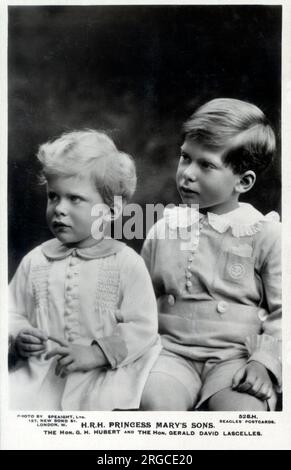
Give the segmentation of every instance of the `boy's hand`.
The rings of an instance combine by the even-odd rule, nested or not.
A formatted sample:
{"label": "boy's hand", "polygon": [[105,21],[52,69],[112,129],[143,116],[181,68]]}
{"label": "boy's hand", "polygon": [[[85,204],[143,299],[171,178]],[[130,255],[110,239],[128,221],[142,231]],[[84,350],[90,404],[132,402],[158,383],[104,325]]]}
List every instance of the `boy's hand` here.
{"label": "boy's hand", "polygon": [[271,398],[274,392],[273,391],[272,381],[271,380],[267,370],[264,365],[256,361],[251,361],[245,365],[237,371],[233,378],[233,382],[232,387],[236,391],[253,395],[262,400],[266,400]]}
{"label": "boy's hand", "polygon": [[95,368],[103,366],[107,363],[107,361],[101,349],[97,346],[87,346],[68,343],[62,340],[56,340],[61,345],[48,353],[45,358],[48,359],[59,355],[60,357],[57,361],[55,372],[59,376],[64,377],[69,373],[77,371],[88,371]]}
{"label": "boy's hand", "polygon": [[21,357],[26,358],[33,356],[38,356],[46,351],[46,344],[48,337],[45,333],[40,330],[36,328],[30,327],[32,328],[26,328],[20,331],[15,339],[15,347],[17,352]]}

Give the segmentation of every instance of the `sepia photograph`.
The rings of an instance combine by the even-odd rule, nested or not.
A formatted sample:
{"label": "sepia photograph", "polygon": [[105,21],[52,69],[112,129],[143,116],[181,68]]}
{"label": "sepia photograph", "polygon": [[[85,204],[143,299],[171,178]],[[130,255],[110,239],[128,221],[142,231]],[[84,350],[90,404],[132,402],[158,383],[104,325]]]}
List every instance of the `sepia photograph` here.
{"label": "sepia photograph", "polygon": [[[1,235],[1,295],[3,299],[1,348],[1,449],[167,449],[222,448],[227,449],[290,448],[290,320],[287,316],[290,281],[288,191],[284,176],[290,175],[286,134],[288,107],[285,90],[290,83],[286,25],[290,27],[290,12],[285,2],[259,2],[255,4],[238,2],[130,3],[102,4],[98,2],[8,2],[2,7],[6,37],[1,46],[8,67],[0,88],[7,101],[6,141],[1,158],[3,173],[3,217],[7,231]],[[19,431],[19,438],[13,439],[15,426]]]}

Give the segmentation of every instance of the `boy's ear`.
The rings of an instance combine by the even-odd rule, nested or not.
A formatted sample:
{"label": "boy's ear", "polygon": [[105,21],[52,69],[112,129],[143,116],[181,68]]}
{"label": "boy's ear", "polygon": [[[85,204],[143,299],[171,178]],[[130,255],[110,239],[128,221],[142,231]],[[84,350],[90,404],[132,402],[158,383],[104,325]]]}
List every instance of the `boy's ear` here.
{"label": "boy's ear", "polygon": [[111,220],[112,221],[117,220],[115,219],[119,218],[122,213],[123,209],[123,198],[120,196],[115,196],[114,199],[114,205],[110,208]]}
{"label": "boy's ear", "polygon": [[239,180],[235,186],[235,190],[240,194],[245,193],[251,189],[254,185],[256,180],[256,175],[254,171],[250,170],[248,170],[239,176]]}

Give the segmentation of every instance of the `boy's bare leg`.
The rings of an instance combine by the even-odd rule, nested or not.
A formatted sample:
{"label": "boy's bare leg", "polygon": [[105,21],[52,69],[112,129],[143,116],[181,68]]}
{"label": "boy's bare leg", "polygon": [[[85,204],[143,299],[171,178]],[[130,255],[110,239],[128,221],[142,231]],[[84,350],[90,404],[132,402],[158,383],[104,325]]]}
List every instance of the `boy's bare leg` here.
{"label": "boy's bare leg", "polygon": [[186,411],[193,408],[193,399],[191,399],[189,392],[186,387],[177,380],[169,375],[159,372],[152,372],[150,375],[146,383],[141,400],[141,410],[146,411],[161,411],[165,410],[172,411]]}
{"label": "boy's bare leg", "polygon": [[237,392],[229,388],[220,391],[213,395],[208,401],[208,407],[209,411],[267,411],[267,402],[253,396],[249,394]]}

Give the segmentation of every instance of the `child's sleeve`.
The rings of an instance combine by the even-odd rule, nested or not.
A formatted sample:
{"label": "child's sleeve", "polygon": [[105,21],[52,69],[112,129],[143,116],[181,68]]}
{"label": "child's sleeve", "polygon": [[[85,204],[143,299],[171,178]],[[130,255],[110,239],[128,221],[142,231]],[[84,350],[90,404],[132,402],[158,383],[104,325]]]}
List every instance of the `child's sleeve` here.
{"label": "child's sleeve", "polygon": [[150,229],[150,230],[144,242],[143,246],[141,250],[141,255],[144,260],[145,263],[150,274],[151,276],[152,272],[152,260],[153,250],[155,235],[157,232],[157,224]]}
{"label": "child's sleeve", "polygon": [[[282,305],[281,276],[281,225],[278,223],[272,226],[268,239],[265,239],[266,250],[264,254],[264,261],[260,275],[262,279],[268,314],[263,323],[263,331],[261,335],[255,335],[247,338],[246,344],[250,354],[249,361],[254,360],[261,363],[273,374],[277,381],[278,386],[281,387],[281,327]],[[266,229],[266,235],[269,233]]]}
{"label": "child's sleeve", "polygon": [[135,254],[133,261],[130,256],[123,260],[121,271],[121,293],[122,297],[119,314],[119,322],[116,326],[111,336],[100,338],[96,341],[108,360],[113,369],[128,364],[144,354],[154,345],[159,345],[157,306],[151,280],[143,260],[139,255]]}
{"label": "child's sleeve", "polygon": [[21,329],[32,327],[29,317],[33,309],[33,302],[29,287],[29,269],[30,265],[29,258],[26,256],[21,262],[9,286],[9,333],[13,339]]}

